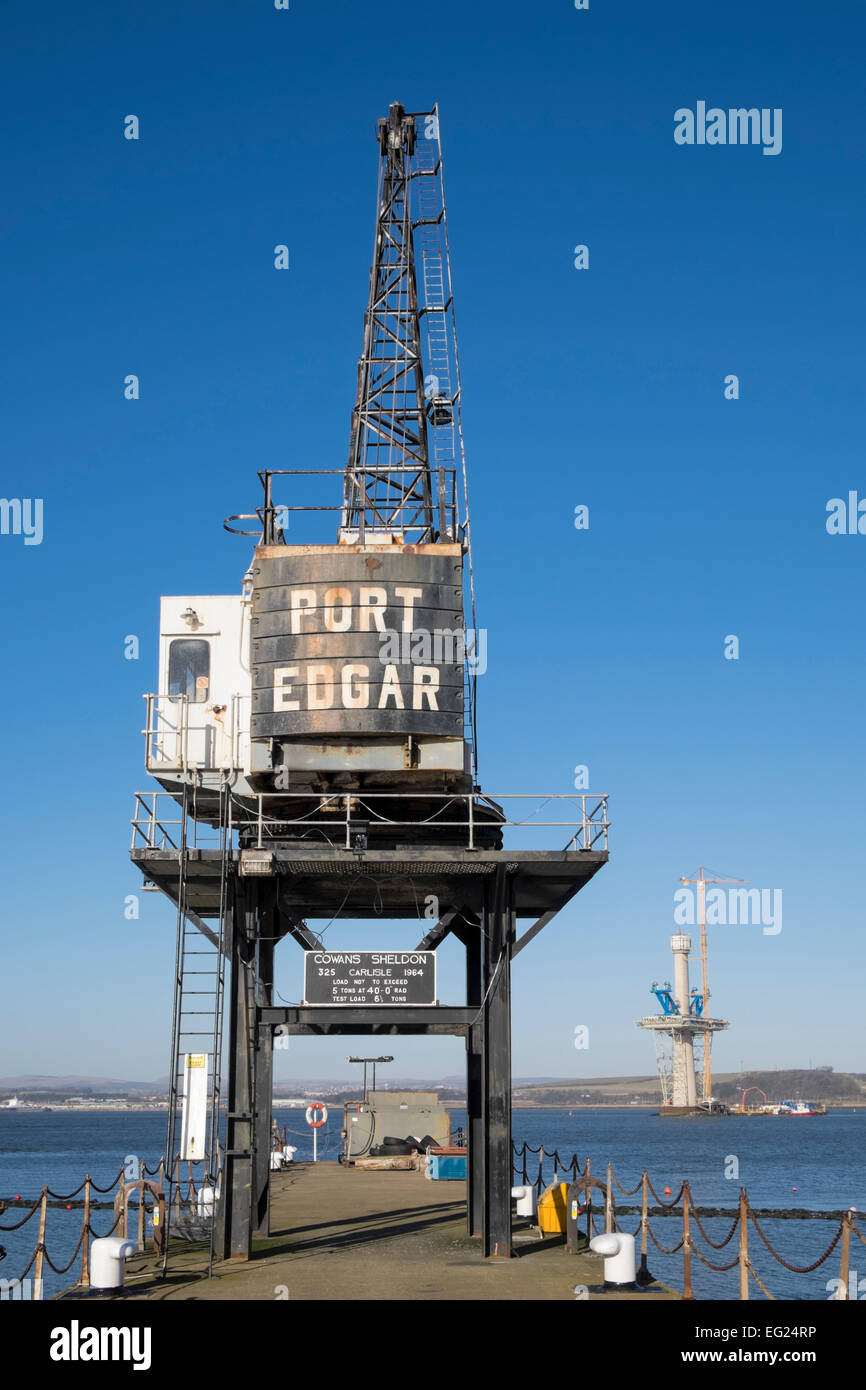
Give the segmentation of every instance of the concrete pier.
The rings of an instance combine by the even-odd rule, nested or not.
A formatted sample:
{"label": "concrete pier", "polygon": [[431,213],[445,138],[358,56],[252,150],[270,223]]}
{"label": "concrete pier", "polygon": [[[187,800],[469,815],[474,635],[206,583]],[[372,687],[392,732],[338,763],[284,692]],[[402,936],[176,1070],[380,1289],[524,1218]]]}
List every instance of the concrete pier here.
{"label": "concrete pier", "polygon": [[[513,1259],[485,1260],[479,1240],[467,1236],[465,1182],[427,1180],[419,1172],[354,1170],[332,1162],[301,1164],[271,1177],[271,1235],[253,1238],[252,1260],[216,1262],[213,1278],[207,1279],[207,1248],[172,1242],[167,1280],[161,1280],[152,1255],[128,1261],[126,1300],[276,1300],[392,1301],[433,1300],[575,1300],[574,1285],[601,1285],[604,1261],[588,1252],[569,1256],[562,1237],[541,1237],[524,1221],[514,1220]],[[676,1298],[676,1294],[659,1286],[655,1293],[589,1293],[589,1299]]]}

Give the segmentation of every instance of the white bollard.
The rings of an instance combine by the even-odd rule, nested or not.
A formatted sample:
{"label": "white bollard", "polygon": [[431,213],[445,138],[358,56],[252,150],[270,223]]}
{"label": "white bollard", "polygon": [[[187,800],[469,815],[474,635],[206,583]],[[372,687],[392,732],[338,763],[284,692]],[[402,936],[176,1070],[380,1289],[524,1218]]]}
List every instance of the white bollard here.
{"label": "white bollard", "polygon": [[517,1206],[516,1211],[517,1215],[531,1218],[536,1215],[537,1205],[537,1196],[535,1187],[530,1185],[512,1187],[510,1196],[517,1199]]}
{"label": "white bollard", "polygon": [[199,1191],[196,1198],[196,1208],[198,1216],[204,1218],[212,1216],[215,1197],[214,1187],[205,1184]]}
{"label": "white bollard", "polygon": [[90,1286],[93,1290],[110,1291],[121,1289],[124,1283],[123,1261],[138,1252],[136,1243],[122,1237],[115,1236],[95,1239],[91,1248]]}
{"label": "white bollard", "polygon": [[287,1163],[292,1162],[298,1147],[287,1144],[282,1147],[282,1157],[284,1162]]}
{"label": "white bollard", "polygon": [[619,1287],[634,1285],[636,1276],[635,1241],[634,1235],[623,1233],[608,1233],[595,1236],[590,1242],[590,1248],[597,1254],[604,1256],[604,1284]]}

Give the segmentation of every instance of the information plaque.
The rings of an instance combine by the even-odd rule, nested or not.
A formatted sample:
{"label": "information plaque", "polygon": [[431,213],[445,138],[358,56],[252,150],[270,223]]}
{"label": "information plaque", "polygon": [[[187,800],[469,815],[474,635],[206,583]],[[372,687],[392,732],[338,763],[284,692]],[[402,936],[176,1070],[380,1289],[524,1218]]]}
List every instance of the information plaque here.
{"label": "information plaque", "polygon": [[305,1006],[431,1006],[436,1004],[436,953],[432,951],[368,951],[346,952],[306,951],[304,955],[304,981],[303,1002]]}

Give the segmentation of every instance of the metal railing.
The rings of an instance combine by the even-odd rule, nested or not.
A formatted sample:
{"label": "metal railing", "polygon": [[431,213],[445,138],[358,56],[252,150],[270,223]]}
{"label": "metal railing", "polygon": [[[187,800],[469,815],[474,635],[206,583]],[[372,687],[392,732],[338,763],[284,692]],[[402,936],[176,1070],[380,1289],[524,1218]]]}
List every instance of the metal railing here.
{"label": "metal railing", "polygon": [[[187,695],[171,696],[148,692],[143,697],[146,703],[146,721],[143,733],[145,740],[145,765],[147,769],[177,767],[185,771],[188,769],[188,755],[189,701]],[[175,714],[173,721],[168,717],[169,709]]]}
{"label": "metal railing", "polygon": [[[439,803],[438,808],[425,818],[393,815],[394,803],[418,801],[418,792],[378,792],[317,794],[281,791],[242,798],[233,793],[228,799],[232,832],[253,832],[259,849],[280,838],[319,836],[324,843],[355,851],[365,846],[359,840],[372,826],[417,830],[420,826],[464,831],[465,849],[476,850],[479,827],[501,826],[503,830],[566,828],[572,832],[563,847],[564,851],[608,851],[607,796],[588,793],[536,794],[423,793],[424,801]],[[178,848],[176,841],[182,820],[179,804],[168,792],[138,792],[135,798],[131,848]],[[574,806],[574,816],[542,819],[538,813],[550,804]],[[539,803],[522,818],[504,814],[500,803]],[[202,847],[204,841],[197,839],[194,802],[190,811],[191,847]],[[300,813],[294,816],[285,814],[287,802],[296,804]],[[170,812],[170,818],[161,813],[164,805]],[[177,827],[173,836],[167,827]]]}
{"label": "metal railing", "polygon": [[[178,1154],[169,1170],[163,1158],[155,1168],[136,1161],[136,1176],[128,1177],[129,1157],[105,1186],[98,1186],[88,1174],[74,1190],[62,1195],[44,1185],[36,1198],[16,1196],[14,1201],[0,1199],[0,1217],[15,1216],[23,1210],[23,1218],[14,1221],[0,1220],[0,1232],[14,1232],[26,1226],[31,1219],[38,1218],[32,1254],[21,1274],[4,1282],[5,1298],[44,1300],[45,1266],[57,1277],[67,1274],[80,1258],[80,1275],[70,1290],[89,1290],[92,1241],[116,1234],[135,1240],[139,1254],[148,1251],[148,1238],[155,1255],[165,1251],[169,1228],[167,1217],[173,1212],[178,1221],[184,1212],[194,1216],[199,1210],[198,1197],[204,1187],[219,1185],[223,1155],[218,1145],[215,1163],[205,1164],[201,1179],[197,1186],[192,1163],[187,1163],[187,1175],[184,1179]],[[70,1258],[62,1266],[50,1257],[47,1241],[48,1212],[52,1209],[82,1210],[82,1221],[78,1240]],[[110,1212],[114,1221],[104,1232],[96,1229],[91,1218],[96,1211]],[[68,1231],[51,1231],[59,1243],[68,1244]],[[134,1218],[136,1235],[130,1234]]]}
{"label": "metal railing", "polygon": [[[172,696],[156,693],[148,693],[143,696],[146,703],[146,723],[142,733],[145,739],[145,764],[147,771],[157,772],[163,771],[224,770],[235,772],[241,770],[241,739],[249,730],[244,724],[242,705],[244,700],[250,701],[251,696],[237,693],[229,696],[227,725],[216,719],[213,724],[190,725],[190,709],[205,709],[204,704],[191,703],[187,695]],[[194,741],[200,737],[202,758],[196,758],[191,750],[191,734]],[[223,736],[223,751],[228,755],[220,757],[216,745],[220,732]]]}
{"label": "metal railing", "polygon": [[[131,819],[132,833],[130,850],[149,849],[161,851],[180,851],[183,823],[182,807],[174,794],[167,792],[146,791],[134,793],[134,814]],[[187,819],[187,849],[220,849],[220,830],[207,822],[196,820],[192,809]],[[190,789],[190,805],[195,808],[197,788]]]}
{"label": "metal railing", "polygon": [[[546,1188],[552,1192],[562,1183],[583,1190],[577,1214],[586,1218],[585,1249],[596,1232],[596,1213],[603,1222],[604,1234],[625,1230],[619,1216],[641,1214],[638,1226],[626,1233],[640,1238],[640,1283],[653,1282],[647,1270],[648,1236],[658,1251],[669,1257],[682,1252],[682,1300],[693,1300],[692,1255],[715,1274],[738,1270],[738,1300],[750,1299],[750,1276],[767,1300],[776,1300],[756,1270],[748,1242],[750,1224],[770,1257],[789,1273],[808,1275],[822,1266],[839,1246],[839,1275],[825,1286],[835,1285],[834,1300],[847,1300],[858,1295],[852,1291],[850,1249],[852,1233],[866,1246],[866,1236],[856,1222],[856,1208],[834,1211],[753,1209],[745,1187],[740,1187],[737,1208],[716,1208],[696,1205],[687,1180],[683,1180],[676,1195],[659,1196],[645,1168],[635,1186],[623,1188],[608,1161],[604,1180],[593,1179],[588,1155],[582,1169],[576,1154],[566,1161],[556,1150],[536,1149],[524,1142],[520,1148],[512,1141],[513,1171],[516,1183],[534,1187],[539,1198]],[[835,1230],[821,1255],[806,1265],[794,1264],[775,1249],[760,1222],[778,1219],[828,1221],[835,1224]],[[681,1224],[681,1238],[672,1248],[662,1244],[650,1224],[650,1216],[677,1219]],[[701,1223],[708,1218],[732,1220],[723,1240],[714,1240]],[[710,1258],[708,1248],[714,1254],[728,1246],[736,1233],[739,1240],[732,1258],[721,1264]],[[614,1187],[627,1199],[641,1193],[640,1206],[617,1206]],[[603,1204],[593,1210],[592,1185],[603,1190]],[[545,1173],[545,1164],[552,1166],[552,1187]],[[538,1159],[537,1177],[531,1174],[535,1155]],[[694,1230],[703,1238],[704,1248],[700,1249]],[[563,1211],[569,1196],[559,1199]]]}
{"label": "metal railing", "polygon": [[[258,476],[264,491],[263,504],[252,513],[232,515],[223,522],[224,528],[232,534],[259,537],[262,545],[286,544],[285,534],[292,514],[313,513],[344,513],[342,490],[339,503],[311,505],[274,503],[272,479],[333,476],[345,479],[346,469],[284,469],[259,471]],[[464,524],[459,520],[457,494],[457,476],[455,468],[431,467],[430,472],[435,491],[434,504],[440,536],[457,541]],[[422,524],[402,518],[390,529],[407,540],[415,533],[425,530]],[[401,469],[389,467],[384,476],[414,478],[419,475],[418,465]],[[366,533],[372,529],[365,525],[365,512],[361,510],[357,537],[362,546],[369,538]],[[239,528],[229,524],[241,520],[259,523],[254,529]]]}

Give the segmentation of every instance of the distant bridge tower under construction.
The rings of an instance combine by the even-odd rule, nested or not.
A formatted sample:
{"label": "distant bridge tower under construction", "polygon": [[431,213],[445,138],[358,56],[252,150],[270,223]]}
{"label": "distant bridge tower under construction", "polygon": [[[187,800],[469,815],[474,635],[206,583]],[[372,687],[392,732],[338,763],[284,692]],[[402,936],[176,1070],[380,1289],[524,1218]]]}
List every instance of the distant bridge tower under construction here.
{"label": "distant bridge tower under construction", "polygon": [[704,1016],[704,995],[701,990],[689,988],[689,957],[692,939],[683,933],[671,936],[671,948],[674,958],[674,986],[653,984],[652,991],[661,1005],[662,1014],[644,1016],[636,1025],[652,1032],[654,1036],[662,1097],[662,1113],[678,1115],[686,1113],[719,1113],[725,1110],[704,1092],[702,1065],[696,1068],[695,1049],[704,1045],[706,1035],[729,1028],[728,1021]]}

